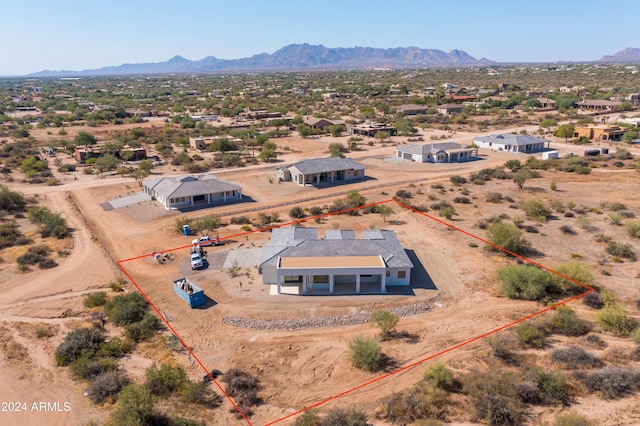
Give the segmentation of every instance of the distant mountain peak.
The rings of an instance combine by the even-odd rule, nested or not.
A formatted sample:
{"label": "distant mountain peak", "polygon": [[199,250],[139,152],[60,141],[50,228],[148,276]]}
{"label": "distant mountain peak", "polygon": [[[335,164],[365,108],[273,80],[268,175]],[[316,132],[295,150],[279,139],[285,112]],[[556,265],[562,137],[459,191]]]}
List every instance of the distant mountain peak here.
{"label": "distant mountain peak", "polygon": [[621,62],[625,63],[632,62],[640,62],[640,48],[628,47],[612,55],[605,55],[597,61],[601,62]]}
{"label": "distant mountain peak", "polygon": [[333,48],[305,43],[284,46],[271,54],[263,53],[240,59],[226,60],[209,56],[199,60],[193,61],[177,55],[165,62],[153,63],[127,64],[80,71],[41,71],[30,76],[103,75],[146,74],[160,73],[245,71],[349,69],[362,69],[379,67],[396,68],[439,67],[470,65],[494,64],[486,59],[478,60],[461,50],[455,49],[448,53],[437,49],[422,49],[414,46],[383,49],[367,47]]}

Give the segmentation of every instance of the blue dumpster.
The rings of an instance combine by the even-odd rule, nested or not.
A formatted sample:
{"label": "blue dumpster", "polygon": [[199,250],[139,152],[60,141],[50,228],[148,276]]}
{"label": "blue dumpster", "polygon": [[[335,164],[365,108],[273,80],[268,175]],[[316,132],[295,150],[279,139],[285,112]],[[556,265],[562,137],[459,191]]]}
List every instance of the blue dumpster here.
{"label": "blue dumpster", "polygon": [[188,225],[183,225],[183,231],[185,236],[191,235],[190,234],[190,226]]}

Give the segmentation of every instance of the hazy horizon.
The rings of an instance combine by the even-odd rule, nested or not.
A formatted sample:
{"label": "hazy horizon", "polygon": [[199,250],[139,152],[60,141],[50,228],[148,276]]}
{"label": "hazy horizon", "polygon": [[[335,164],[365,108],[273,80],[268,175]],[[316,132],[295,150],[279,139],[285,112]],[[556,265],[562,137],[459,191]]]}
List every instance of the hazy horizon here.
{"label": "hazy horizon", "polygon": [[[625,35],[625,30],[634,29],[640,9],[640,2],[633,0],[613,0],[605,4],[593,0],[560,2],[545,0],[516,3],[504,0],[460,1],[453,6],[444,2],[404,2],[401,7],[377,0],[360,3],[340,2],[335,0],[300,2],[284,0],[278,2],[244,1],[242,5],[216,0],[191,0],[179,4],[165,0],[128,2],[113,0],[106,6],[78,0],[55,2],[43,0],[28,0],[3,4],[3,23],[0,34],[4,42],[0,51],[5,59],[0,65],[0,76],[22,76],[45,70],[56,71],[64,70],[79,71],[132,63],[164,62],[177,55],[195,61],[211,55],[220,59],[240,59],[263,53],[272,53],[286,45],[306,43],[334,48],[362,47],[387,48],[415,46],[424,49],[438,49],[446,52],[459,49],[478,59],[485,58],[498,62],[574,62],[593,61],[626,48],[640,46],[640,35]],[[606,28],[598,26],[596,22],[606,22]]]}

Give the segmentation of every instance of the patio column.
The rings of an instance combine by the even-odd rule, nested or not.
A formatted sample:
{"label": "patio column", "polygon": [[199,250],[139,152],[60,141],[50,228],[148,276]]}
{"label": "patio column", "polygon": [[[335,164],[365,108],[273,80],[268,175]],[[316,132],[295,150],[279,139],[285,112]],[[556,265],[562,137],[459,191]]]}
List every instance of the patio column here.
{"label": "patio column", "polygon": [[301,277],[303,277],[302,286],[302,291],[303,295],[307,295],[307,276],[306,274]]}
{"label": "patio column", "polygon": [[381,291],[382,293],[386,293],[386,272],[381,274]]}
{"label": "patio column", "polygon": [[360,274],[357,274],[356,277],[356,293],[359,294],[360,294],[360,289],[361,285],[360,284]]}
{"label": "patio column", "polygon": [[330,275],[329,276],[329,292],[330,294],[334,294],[334,275],[332,274]]}

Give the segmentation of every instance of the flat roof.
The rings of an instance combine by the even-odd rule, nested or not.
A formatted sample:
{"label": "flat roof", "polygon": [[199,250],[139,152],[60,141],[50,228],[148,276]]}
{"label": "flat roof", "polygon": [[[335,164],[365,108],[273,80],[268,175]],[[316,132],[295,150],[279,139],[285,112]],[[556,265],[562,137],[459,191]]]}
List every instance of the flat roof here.
{"label": "flat roof", "polygon": [[299,257],[281,257],[279,267],[282,268],[330,268],[353,267],[386,267],[380,256],[325,256],[313,257],[301,256]]}

